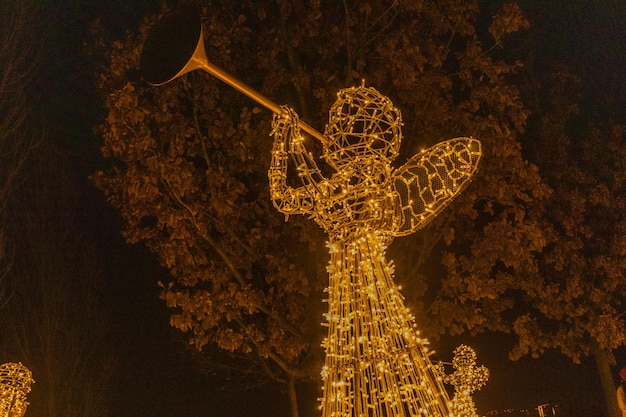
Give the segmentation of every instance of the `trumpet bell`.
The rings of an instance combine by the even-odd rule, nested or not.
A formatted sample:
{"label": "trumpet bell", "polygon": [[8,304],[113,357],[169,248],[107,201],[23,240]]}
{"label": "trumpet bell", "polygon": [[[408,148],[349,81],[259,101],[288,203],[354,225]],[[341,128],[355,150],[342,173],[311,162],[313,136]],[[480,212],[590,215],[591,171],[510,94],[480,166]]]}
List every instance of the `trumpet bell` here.
{"label": "trumpet bell", "polygon": [[140,70],[145,81],[154,86],[162,85],[186,73],[203,67],[203,61],[207,60],[204,49],[200,15],[198,8],[186,7],[171,12],[161,19],[152,30],[143,47],[140,62]]}
{"label": "trumpet bell", "polygon": [[[161,19],[152,30],[145,43],[141,53],[140,70],[145,81],[150,84],[157,86],[165,84],[182,75],[197,69],[205,71],[277,114],[281,114],[284,110],[278,105],[251,87],[240,81],[208,60],[205,50],[199,9],[187,7],[175,10]],[[326,139],[322,134],[302,121],[300,121],[300,128],[326,144]]]}

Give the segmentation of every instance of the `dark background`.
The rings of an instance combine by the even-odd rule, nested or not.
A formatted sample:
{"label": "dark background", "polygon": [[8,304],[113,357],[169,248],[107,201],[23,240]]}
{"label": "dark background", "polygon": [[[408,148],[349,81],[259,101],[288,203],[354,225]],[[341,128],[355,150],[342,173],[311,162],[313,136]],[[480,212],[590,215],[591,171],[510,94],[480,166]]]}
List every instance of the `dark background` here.
{"label": "dark background", "polygon": [[[170,416],[263,417],[288,415],[286,394],[278,389],[235,390],[235,385],[200,370],[179,334],[168,325],[168,312],[159,297],[158,280],[168,280],[154,256],[141,246],[128,246],[121,237],[119,218],[87,177],[103,164],[99,152],[100,140],[93,129],[104,116],[101,102],[93,86],[94,64],[84,52],[83,43],[89,34],[89,26],[94,19],[100,19],[108,30],[122,36],[126,30],[135,30],[143,16],[161,7],[156,1],[129,1],[67,0],[44,2],[41,11],[42,32],[47,34],[46,64],[37,78],[41,112],[50,120],[54,135],[69,156],[67,163],[73,170],[81,190],[80,210],[83,214],[80,227],[96,240],[99,251],[107,261],[106,284],[102,303],[115,329],[110,340],[119,353],[121,371],[112,382],[115,387],[115,409],[128,411],[127,415]],[[624,42],[626,35],[626,1],[525,1],[520,2],[531,22],[529,41],[533,43],[532,71],[546,71],[551,61],[558,59],[583,78],[589,99],[596,95],[611,95],[625,103],[626,61]],[[483,414],[490,410],[525,409],[544,403],[558,403],[564,416],[602,416],[603,400],[593,361],[590,357],[577,366],[557,352],[548,352],[539,359],[525,358],[516,362],[508,361],[506,354],[514,342],[502,336],[485,335],[472,339],[441,340],[433,345],[437,351],[448,352],[463,341],[476,348],[479,363],[490,368],[491,376],[487,386],[475,395],[478,410]],[[303,415],[318,415],[315,406],[316,386],[307,387],[310,414]],[[618,364],[626,364],[626,349],[617,351]]]}

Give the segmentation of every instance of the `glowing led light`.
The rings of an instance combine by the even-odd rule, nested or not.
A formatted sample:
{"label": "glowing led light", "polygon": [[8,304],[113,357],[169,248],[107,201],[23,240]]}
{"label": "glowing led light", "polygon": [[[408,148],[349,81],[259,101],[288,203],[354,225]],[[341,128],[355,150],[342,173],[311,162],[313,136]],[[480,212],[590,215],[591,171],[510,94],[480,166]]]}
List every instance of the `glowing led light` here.
{"label": "glowing led light", "polygon": [[29,404],[26,400],[26,396],[31,390],[30,386],[34,382],[31,371],[20,363],[5,363],[0,366],[0,417],[22,417],[26,411],[26,409]]}
{"label": "glowing led light", "polygon": [[[398,154],[401,141],[401,115],[388,98],[363,85],[340,91],[329,113],[323,157],[336,173],[326,179],[301,139],[297,114],[285,106],[283,114],[276,114],[273,123],[274,146],[268,175],[273,203],[278,210],[286,214],[306,214],[313,218],[328,234],[329,261],[328,313],[324,324],[328,329],[328,336],[323,344],[326,354],[325,366],[322,370],[323,392],[321,407],[323,417],[392,417],[423,415],[450,417],[450,402],[437,369],[430,361],[426,340],[417,336],[416,325],[393,281],[393,267],[385,259],[387,245],[395,237],[408,235],[423,227],[443,209],[471,179],[481,156],[480,142],[470,138],[452,139],[421,152],[398,169],[392,168],[391,163]],[[303,186],[296,188],[287,185],[288,158],[293,159]]]}

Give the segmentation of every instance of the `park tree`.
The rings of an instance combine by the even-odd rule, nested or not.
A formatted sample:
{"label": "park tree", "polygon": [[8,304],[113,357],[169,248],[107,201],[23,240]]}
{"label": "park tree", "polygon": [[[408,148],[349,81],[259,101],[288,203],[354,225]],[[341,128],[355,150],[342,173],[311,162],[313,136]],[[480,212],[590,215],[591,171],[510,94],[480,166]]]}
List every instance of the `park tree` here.
{"label": "park tree", "polygon": [[596,101],[583,106],[580,102],[582,88],[580,79],[560,68],[543,84],[546,96],[541,102],[545,105],[537,113],[536,140],[532,157],[540,167],[542,176],[554,190],[546,206],[546,219],[550,228],[549,242],[540,259],[540,279],[531,303],[533,310],[520,315],[515,322],[515,332],[520,336],[520,344],[513,354],[517,356],[524,354],[538,355],[546,349],[558,349],[578,364],[584,357],[591,356],[595,360],[610,416],[619,416],[611,367],[615,362],[614,351],[626,345],[626,279],[626,244],[624,240],[626,200],[626,118],[622,108],[609,99]]}
{"label": "park tree", "polygon": [[[529,68],[520,79],[526,105],[532,115],[526,132],[522,137],[525,156],[539,167],[542,180],[551,187],[550,197],[533,206],[534,216],[543,222],[544,249],[531,258],[520,258],[529,267],[530,275],[516,274],[516,280],[504,281],[516,265],[500,265],[497,282],[506,282],[504,286],[492,286],[491,276],[475,262],[449,256],[445,262],[448,276],[434,306],[435,312],[453,311],[460,302],[466,304],[467,310],[486,311],[494,298],[509,305],[506,322],[511,325],[501,327],[516,335],[518,342],[510,353],[510,358],[517,359],[524,355],[538,356],[550,349],[559,350],[577,364],[589,356],[595,361],[609,416],[620,415],[615,402],[614,381],[611,374],[615,350],[624,347],[624,265],[623,260],[624,140],[623,71],[624,61],[617,42],[611,42],[617,34],[624,8],[616,4],[602,9],[584,2],[554,4],[549,11],[544,3],[531,1],[523,4],[540,23],[538,29],[523,42]],[[576,37],[576,45],[582,53],[572,54],[565,47],[565,35],[560,32],[551,36],[553,24],[570,25],[575,21],[587,29]],[[476,330],[482,327],[460,315],[449,322],[450,326]],[[468,279],[476,283],[471,286],[463,285]],[[471,253],[481,253],[477,247]]]}
{"label": "park tree", "polygon": [[[536,274],[535,255],[547,244],[534,207],[549,195],[536,167],[523,159],[519,138],[526,126],[527,114],[514,80],[523,64],[504,55],[508,37],[529,25],[515,3],[502,3],[497,9],[481,10],[477,1],[419,1],[303,2],[284,0],[257,2],[247,0],[227,5],[220,1],[203,3],[202,20],[207,53],[211,62],[238,76],[277,102],[290,104],[306,122],[321,131],[338,90],[363,81],[389,96],[404,115],[404,141],[398,163],[425,147],[456,136],[473,136],[483,141],[484,162],[474,182],[457,201],[415,237],[399,239],[396,247],[398,280],[409,287],[413,309],[427,334],[473,330],[507,330],[511,326],[500,314],[512,307],[507,299],[497,299],[498,292]],[[124,236],[130,243],[144,243],[171,273],[172,282],[162,283],[162,299],[172,308],[171,324],[186,333],[191,344],[204,352],[217,348],[240,354],[265,376],[288,385],[293,416],[298,415],[294,383],[320,375],[323,299],[326,255],[321,232],[308,219],[282,217],[271,206],[267,182],[271,114],[207,74],[195,71],[158,88],[146,85],[137,73],[142,46],[160,15],[148,17],[136,33],[108,43],[101,26],[94,24],[94,50],[106,60],[97,80],[108,114],[100,127],[109,167],[94,174],[94,181],[124,218]],[[487,295],[482,311],[468,308],[469,303],[433,304],[441,290],[454,286],[469,288],[474,299]],[[450,273],[448,278],[423,273],[425,267],[443,264],[450,272],[477,263],[476,272],[488,277]]]}
{"label": "park tree", "polygon": [[[15,189],[19,187],[25,161],[35,145],[39,142],[39,135],[31,129],[35,121],[32,117],[32,97],[29,93],[32,87],[37,69],[42,62],[42,50],[38,37],[36,21],[37,6],[34,1],[25,0],[0,3],[0,76],[0,280],[11,269],[13,249],[5,237],[6,213],[6,205]],[[2,306],[3,294],[5,287],[0,284],[0,306]]]}
{"label": "park tree", "polygon": [[29,397],[29,414],[50,416],[88,416],[97,417],[110,415],[110,382],[116,366],[115,352],[109,342],[110,333],[103,304],[104,268],[93,239],[87,235],[79,205],[81,186],[75,177],[65,152],[48,140],[41,143],[38,148],[41,152],[29,158],[24,170],[29,174],[7,205],[7,236],[14,245],[15,251],[13,266],[4,283],[10,295],[0,313],[0,357],[7,361],[22,362],[32,371],[35,383]]}
{"label": "park tree", "polygon": [[[524,140],[527,155],[539,168],[542,179],[550,186],[550,196],[534,207],[534,216],[543,224],[542,249],[529,258],[520,258],[515,261],[525,263],[529,274],[519,274],[520,264],[499,264],[495,281],[476,261],[447,254],[444,261],[448,274],[434,306],[437,312],[453,311],[458,302],[465,302],[468,310],[485,311],[491,306],[500,304],[508,306],[488,321],[487,328],[495,328],[493,318],[504,319],[503,313],[508,313],[499,330],[514,333],[518,342],[508,355],[515,360],[525,355],[536,357],[551,349],[559,350],[576,364],[591,356],[595,361],[609,416],[619,416],[611,367],[615,362],[614,351],[626,345],[626,282],[624,276],[626,269],[624,240],[626,192],[626,129],[623,110],[609,99],[582,106],[583,91],[580,78],[573,75],[563,66],[555,64],[545,76],[534,78],[525,91],[527,101],[534,111],[529,131]],[[461,328],[474,331],[481,330],[481,324],[472,322],[461,316],[456,316],[446,323],[448,328]],[[473,256],[481,255],[482,249],[473,244]],[[510,247],[511,255],[517,257],[519,248]]]}

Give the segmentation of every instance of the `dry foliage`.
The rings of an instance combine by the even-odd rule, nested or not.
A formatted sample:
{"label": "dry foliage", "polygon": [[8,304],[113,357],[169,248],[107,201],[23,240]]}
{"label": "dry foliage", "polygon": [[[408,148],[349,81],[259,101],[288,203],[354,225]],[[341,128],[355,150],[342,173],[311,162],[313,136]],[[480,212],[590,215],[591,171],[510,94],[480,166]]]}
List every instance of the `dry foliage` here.
{"label": "dry foliage", "polygon": [[[480,14],[477,1],[416,1],[306,2],[245,0],[227,6],[219,2],[203,10],[203,25],[209,59],[277,101],[291,104],[306,122],[321,130],[338,89],[365,81],[390,97],[403,113],[405,138],[399,163],[422,148],[455,136],[473,136],[484,142],[484,163],[472,186],[428,228],[413,238],[399,239],[397,254],[398,277],[426,302],[414,304],[419,319],[429,310],[431,329],[458,333],[468,328],[476,330],[508,330],[511,324],[501,315],[512,307],[511,292],[524,291],[539,271],[535,257],[547,243],[534,206],[549,195],[537,168],[523,159],[518,138],[525,129],[527,114],[513,79],[523,64],[503,59],[502,50],[508,35],[529,25],[513,2],[499,9],[487,31],[479,33],[476,22]],[[94,174],[94,180],[124,217],[126,240],[145,243],[171,272],[172,282],[163,284],[162,298],[172,310],[171,324],[187,333],[191,343],[199,349],[211,345],[260,359],[260,368],[279,381],[316,375],[319,371],[319,349],[325,255],[321,233],[307,219],[290,218],[288,224],[270,205],[267,182],[271,143],[269,137],[271,115],[209,75],[196,71],[159,88],[147,86],[136,77],[141,47],[158,16],[148,18],[138,32],[113,43],[110,48],[101,40],[109,61],[98,80],[109,114],[100,129],[104,140],[103,153],[111,161],[111,168]],[[447,273],[428,276],[414,271],[443,262]],[[427,289],[438,297],[423,297]]]}

